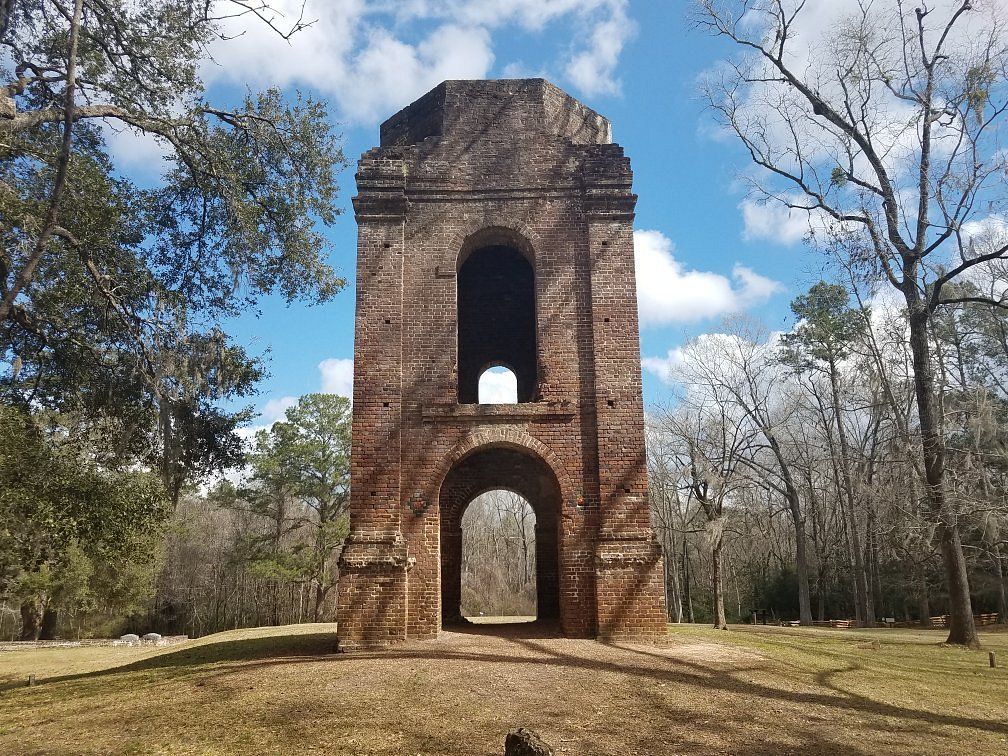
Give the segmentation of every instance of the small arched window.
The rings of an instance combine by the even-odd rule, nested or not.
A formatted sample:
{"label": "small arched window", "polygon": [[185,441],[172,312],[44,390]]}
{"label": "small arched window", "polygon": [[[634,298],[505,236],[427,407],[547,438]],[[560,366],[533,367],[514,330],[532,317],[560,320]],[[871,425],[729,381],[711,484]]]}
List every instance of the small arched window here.
{"label": "small arched window", "polygon": [[518,389],[516,376],[509,368],[498,366],[485,370],[480,376],[478,386],[478,404],[518,404]]}

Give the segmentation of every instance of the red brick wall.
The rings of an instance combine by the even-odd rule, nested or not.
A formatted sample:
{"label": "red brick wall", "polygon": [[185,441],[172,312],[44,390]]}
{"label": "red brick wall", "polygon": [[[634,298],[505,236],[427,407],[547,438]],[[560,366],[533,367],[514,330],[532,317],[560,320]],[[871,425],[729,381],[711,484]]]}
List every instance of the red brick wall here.
{"label": "red brick wall", "polygon": [[[518,488],[496,448],[515,449],[531,477],[554,482],[526,496],[555,537],[558,601],[561,625],[567,635],[650,638],[665,632],[663,572],[648,517],[638,334],[633,264],[631,170],[620,146],[609,143],[609,123],[543,80],[446,82],[382,126],[382,145],[360,159],[355,207],[359,228],[350,537],[343,557],[339,609],[341,643],[352,646],[436,636],[442,621],[442,588],[456,582],[455,532],[467,500],[489,487]],[[534,264],[537,401],[509,406],[458,404],[457,297],[459,256],[496,244],[519,250]]]}

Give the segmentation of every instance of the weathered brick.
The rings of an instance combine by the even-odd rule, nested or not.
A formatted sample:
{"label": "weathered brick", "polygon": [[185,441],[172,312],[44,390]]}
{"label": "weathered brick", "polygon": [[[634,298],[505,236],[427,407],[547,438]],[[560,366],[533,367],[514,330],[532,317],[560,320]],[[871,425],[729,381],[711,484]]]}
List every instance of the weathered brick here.
{"label": "weathered brick", "polygon": [[[558,617],[566,635],[612,639],[660,637],[665,627],[662,557],[649,524],[632,232],[635,200],[629,161],[612,139],[608,121],[543,80],[447,81],[381,125],[381,145],[360,157],[354,205],[359,229],[352,458],[351,531],[341,562],[338,631],[343,646],[381,645],[411,637],[432,637],[458,613],[461,513],[475,496],[494,487],[513,490],[527,498],[537,515],[539,614]],[[519,405],[474,405],[477,374],[492,364],[507,364],[519,379]]]}

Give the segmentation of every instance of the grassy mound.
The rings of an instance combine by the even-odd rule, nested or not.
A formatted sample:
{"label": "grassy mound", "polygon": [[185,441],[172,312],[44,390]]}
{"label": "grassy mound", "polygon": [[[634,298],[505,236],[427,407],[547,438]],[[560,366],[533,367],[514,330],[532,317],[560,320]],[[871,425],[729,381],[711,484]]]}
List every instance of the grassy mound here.
{"label": "grassy mound", "polygon": [[[940,631],[863,631],[743,628],[720,632],[694,627],[672,627],[667,647],[617,646],[548,637],[533,625],[512,624],[446,633],[436,642],[406,644],[382,653],[334,654],[334,625],[308,625],[227,632],[168,648],[77,648],[5,652],[0,662],[0,753],[166,753],[489,754],[500,754],[506,730],[521,725],[537,731],[562,754],[670,754],[699,751],[849,753],[1008,752],[1008,633],[985,633],[983,653],[942,648]],[[1002,667],[993,671],[987,667],[987,650],[997,651]],[[29,672],[37,675],[38,686],[23,687]]]}

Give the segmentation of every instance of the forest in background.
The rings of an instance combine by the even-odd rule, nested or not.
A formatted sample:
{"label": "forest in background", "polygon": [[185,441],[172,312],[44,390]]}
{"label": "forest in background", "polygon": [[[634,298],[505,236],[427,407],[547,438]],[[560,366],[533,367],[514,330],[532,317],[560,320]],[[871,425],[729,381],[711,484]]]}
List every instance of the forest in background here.
{"label": "forest in background", "polygon": [[[666,378],[675,388],[674,400],[647,413],[648,468],[653,523],[665,550],[669,621],[728,623],[749,620],[752,610],[766,610],[772,620],[800,620],[803,591],[814,620],[851,619],[868,626],[886,618],[922,624],[947,613],[947,593],[934,539],[935,522],[924,506],[905,310],[851,287],[820,282],[792,302],[797,324],[789,333],[771,333],[745,317],[727,320],[720,333],[701,336],[682,346]],[[338,553],[348,527],[350,404],[335,395],[306,395],[251,445],[239,483],[222,480],[206,491],[185,491],[172,509],[155,477],[128,471],[111,476],[71,455],[68,428],[56,425],[24,437],[24,416],[5,410],[6,428],[0,470],[13,477],[12,463],[71,477],[67,484],[94,497],[110,497],[105,509],[82,497],[83,512],[104,519],[96,539],[81,518],[63,541],[47,543],[53,556],[38,573],[24,572],[6,593],[0,635],[12,638],[25,625],[18,596],[34,596],[39,631],[47,610],[60,612],[59,633],[68,636],[151,629],[196,636],[229,628],[333,619]],[[964,302],[933,321],[951,487],[957,501],[975,611],[1005,617],[1008,457],[1008,312],[982,303]],[[517,494],[498,490],[476,498],[463,517],[463,614],[535,615],[535,517],[528,503]],[[108,506],[121,507],[129,526],[111,530]],[[37,508],[26,510],[25,535],[42,515]]]}
{"label": "forest in background", "polygon": [[[341,473],[349,432],[310,448],[308,418],[287,417],[246,449],[240,431],[253,419],[247,403],[267,368],[218,325],[257,311],[263,297],[325,303],[343,288],[322,229],[340,214],[335,176],[347,164],[325,102],[275,89],[249,93],[237,104],[214,103],[199,74],[228,16],[253,16],[287,39],[305,27],[303,17],[281,28],[261,0],[119,4],[76,0],[0,4],[0,116],[0,620],[3,631],[29,638],[97,633],[153,622],[199,634],[226,626],[328,617],[350,482]],[[804,3],[697,0],[689,19],[731,51],[700,83],[720,135],[735,141],[754,166],[740,175],[754,203],[768,203],[808,221],[807,243],[829,275],[793,301],[794,328],[774,334],[740,317],[674,351],[664,369],[676,397],[649,412],[648,458],[656,525],[666,548],[671,617],[708,620],[718,626],[758,608],[803,623],[842,614],[869,626],[883,617],[918,620],[946,614],[951,644],[978,645],[974,615],[994,610],[1005,620],[1005,457],[1008,282],[1008,156],[999,132],[1008,108],[1008,46],[999,5],[953,0],[939,8],[889,2],[860,4],[843,22],[820,30]],[[166,149],[166,170],[149,186],[137,186],[117,169],[103,130],[107,122],[156,141]],[[309,414],[337,400],[308,396],[298,405]],[[513,566],[489,571],[505,586],[517,572]],[[323,485],[306,460],[335,471]],[[206,488],[240,469],[242,482]]]}
{"label": "forest in background", "polygon": [[536,520],[531,505],[521,495],[505,490],[495,490],[477,496],[464,512],[462,520],[461,611],[463,616],[536,616]]}
{"label": "forest in background", "polygon": [[[648,455],[653,519],[665,547],[670,616],[676,621],[746,621],[753,610],[769,611],[774,619],[798,620],[803,594],[816,621],[845,617],[870,626],[884,618],[924,623],[948,612],[944,573],[933,543],[936,524],[924,501],[905,310],[840,285],[822,282],[791,303],[798,325],[788,333],[772,333],[744,317],[725,322],[722,331],[689,341],[676,356],[668,377],[676,386],[676,400],[649,413]],[[1008,313],[1002,309],[967,301],[936,316],[933,329],[951,493],[956,500],[976,612],[1006,614],[1005,564],[1008,508]]]}

